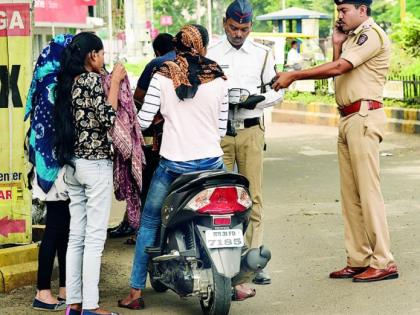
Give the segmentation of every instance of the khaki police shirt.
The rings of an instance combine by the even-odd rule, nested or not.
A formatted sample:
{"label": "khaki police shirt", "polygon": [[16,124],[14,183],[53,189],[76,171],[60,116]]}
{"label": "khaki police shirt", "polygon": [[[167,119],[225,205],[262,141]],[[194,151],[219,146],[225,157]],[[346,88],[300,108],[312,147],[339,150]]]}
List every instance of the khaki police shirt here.
{"label": "khaki police shirt", "polygon": [[383,91],[389,67],[390,59],[390,42],[385,32],[374,22],[371,17],[350,34],[347,39],[343,44],[340,58],[344,59],[350,62],[353,66],[352,70],[335,78],[335,91],[336,101],[339,107],[351,104],[360,100],[373,100],[382,102],[383,98]]}

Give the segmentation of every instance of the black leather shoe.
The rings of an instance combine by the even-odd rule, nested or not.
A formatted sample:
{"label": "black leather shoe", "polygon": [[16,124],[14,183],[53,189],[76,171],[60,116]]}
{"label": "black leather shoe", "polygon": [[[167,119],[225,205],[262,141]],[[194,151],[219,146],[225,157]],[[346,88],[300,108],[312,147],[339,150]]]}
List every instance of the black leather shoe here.
{"label": "black leather shoe", "polygon": [[135,229],[130,226],[129,226],[128,222],[123,221],[123,222],[114,229],[110,231],[109,232],[109,237],[112,238],[117,238],[124,237],[132,235],[136,233]]}
{"label": "black leather shoe", "polygon": [[256,274],[255,278],[253,279],[253,283],[258,285],[262,285],[271,284],[271,278],[269,274],[268,274],[264,269],[262,270]]}

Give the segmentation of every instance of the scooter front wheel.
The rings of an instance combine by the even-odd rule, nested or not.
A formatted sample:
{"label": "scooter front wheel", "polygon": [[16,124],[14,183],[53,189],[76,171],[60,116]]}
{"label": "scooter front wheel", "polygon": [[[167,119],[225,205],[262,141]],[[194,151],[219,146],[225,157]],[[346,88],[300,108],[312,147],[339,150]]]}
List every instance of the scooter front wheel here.
{"label": "scooter front wheel", "polygon": [[200,304],[204,315],[225,315],[229,314],[230,307],[231,303],[231,296],[232,292],[231,279],[219,274],[213,265],[212,271],[213,277],[213,286],[211,289],[210,296],[206,299],[201,299]]}

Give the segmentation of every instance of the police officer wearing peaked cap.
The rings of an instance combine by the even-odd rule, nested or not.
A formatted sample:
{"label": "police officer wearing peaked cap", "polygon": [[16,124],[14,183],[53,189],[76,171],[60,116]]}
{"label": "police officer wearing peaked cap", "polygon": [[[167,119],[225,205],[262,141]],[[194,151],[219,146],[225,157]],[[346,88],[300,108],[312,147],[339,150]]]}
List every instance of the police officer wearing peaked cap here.
{"label": "police officer wearing peaked cap", "polygon": [[390,240],[384,204],[380,186],[379,145],[383,140],[386,117],[383,107],[383,90],[389,66],[390,54],[390,42],[386,34],[371,18],[370,0],[335,0],[338,12],[338,20],[333,31],[333,61],[311,69],[277,74],[273,87],[276,89],[288,87],[293,81],[305,79],[323,79],[335,76],[335,97],[341,117],[339,123],[338,150],[342,206],[345,232],[345,244],[347,255],[347,266],[330,274],[330,278],[352,278],[354,282],[366,282],[397,278],[398,270],[390,249]]}
{"label": "police officer wearing peaked cap", "polygon": [[[232,171],[236,163],[239,172],[248,178],[250,184],[250,189],[253,202],[253,207],[248,228],[245,235],[247,245],[251,248],[257,248],[262,245],[263,235],[262,181],[262,171],[264,140],[263,112],[266,107],[272,106],[282,100],[283,92],[276,92],[270,88],[269,83],[276,73],[274,57],[271,49],[265,46],[251,41],[248,36],[252,28],[253,13],[251,4],[246,0],[235,0],[228,6],[223,22],[226,37],[208,49],[207,57],[217,62],[225,72],[228,80],[228,85],[231,92],[238,89],[247,89],[252,96],[245,102],[233,107],[229,112],[228,133],[222,140],[221,144],[224,152],[224,161],[228,170]],[[261,272],[253,281],[258,284],[268,284],[271,280],[267,273]],[[261,87],[265,84],[269,87],[265,92]]]}

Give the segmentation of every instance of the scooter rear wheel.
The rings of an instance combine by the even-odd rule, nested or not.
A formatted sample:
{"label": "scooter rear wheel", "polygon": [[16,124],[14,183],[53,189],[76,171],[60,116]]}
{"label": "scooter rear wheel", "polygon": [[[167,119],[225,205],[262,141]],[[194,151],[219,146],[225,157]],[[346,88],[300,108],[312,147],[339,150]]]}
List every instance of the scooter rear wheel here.
{"label": "scooter rear wheel", "polygon": [[229,314],[230,307],[231,303],[231,294],[232,292],[231,279],[217,273],[216,269],[213,265],[212,271],[213,275],[213,287],[211,291],[209,299],[201,299],[200,304],[204,315],[225,315]]}

